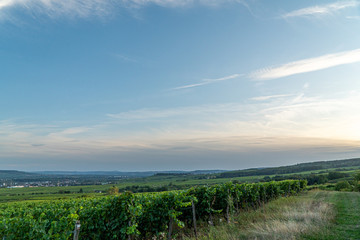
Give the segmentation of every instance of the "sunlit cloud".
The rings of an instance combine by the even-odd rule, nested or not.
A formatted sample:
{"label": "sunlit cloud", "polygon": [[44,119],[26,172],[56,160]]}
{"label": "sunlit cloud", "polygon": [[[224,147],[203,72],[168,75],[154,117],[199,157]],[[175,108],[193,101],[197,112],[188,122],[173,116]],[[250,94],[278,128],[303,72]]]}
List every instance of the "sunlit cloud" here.
{"label": "sunlit cloud", "polygon": [[313,6],[292,11],[281,16],[284,18],[303,17],[320,16],[333,14],[341,10],[348,8],[356,7],[359,5],[359,1],[338,1],[340,2],[330,3],[331,4]]}
{"label": "sunlit cloud", "polygon": [[318,154],[331,154],[359,152],[360,140],[360,105],[355,103],[360,102],[360,94],[356,92],[349,92],[336,97],[307,96],[303,94],[295,95],[278,95],[264,96],[256,101],[244,103],[235,103],[163,109],[140,109],[110,115],[101,122],[95,125],[83,126],[75,126],[22,124],[12,120],[0,121],[0,154],[2,158],[10,157],[25,158],[64,158],[73,159],[96,158],[107,159],[112,157],[122,161],[118,156],[132,156],[139,161],[146,155],[154,154],[154,158],[166,155],[187,156],[200,154],[204,159],[217,152],[234,156],[253,156],[260,152],[298,154],[305,149],[314,156]]}
{"label": "sunlit cloud", "polygon": [[316,71],[338,66],[353,63],[360,62],[360,49],[356,49],[354,50],[346,51],[333,54],[324,55],[319,57],[305,59],[303,60],[287,63],[278,67],[270,67],[258,70],[254,72],[249,75],[251,79],[258,80],[268,80],[286,77],[298,74]]}
{"label": "sunlit cloud", "polygon": [[238,78],[244,75],[242,74],[234,74],[232,75],[231,75],[219,78],[211,79],[204,79],[200,82],[192,84],[185,85],[173,88],[170,90],[177,90],[190,88],[197,87],[210,84],[213,83],[221,81],[224,81]]}
{"label": "sunlit cloud", "polygon": [[19,2],[21,1],[7,0],[2,0],[0,3],[0,10],[4,8],[12,6],[18,3]]}

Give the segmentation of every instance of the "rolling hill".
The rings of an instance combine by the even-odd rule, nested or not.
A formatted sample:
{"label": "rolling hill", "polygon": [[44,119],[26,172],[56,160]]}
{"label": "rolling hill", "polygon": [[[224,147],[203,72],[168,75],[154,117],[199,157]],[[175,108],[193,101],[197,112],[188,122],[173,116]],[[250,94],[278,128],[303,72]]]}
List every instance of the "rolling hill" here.
{"label": "rolling hill", "polygon": [[249,176],[271,175],[284,174],[304,172],[306,171],[323,170],[337,168],[357,167],[360,166],[360,158],[355,158],[353,159],[340,160],[326,161],[321,161],[306,163],[302,163],[294,165],[277,167],[249,169],[233,171],[224,172],[219,174],[219,177],[222,178],[242,177]]}

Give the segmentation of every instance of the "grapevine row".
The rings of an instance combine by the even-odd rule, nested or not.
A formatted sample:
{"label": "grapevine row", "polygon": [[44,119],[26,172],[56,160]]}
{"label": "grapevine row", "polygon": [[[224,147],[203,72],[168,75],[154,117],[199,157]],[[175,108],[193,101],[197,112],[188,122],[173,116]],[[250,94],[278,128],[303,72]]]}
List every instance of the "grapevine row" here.
{"label": "grapevine row", "polygon": [[232,213],[242,209],[255,208],[267,202],[280,196],[289,196],[304,190],[307,184],[305,180],[286,180],[288,181],[247,184],[237,184],[229,183],[211,186],[196,187],[182,191],[174,191],[158,193],[147,193],[139,194],[125,193],[115,196],[92,198],[40,202],[0,204],[0,237],[8,239],[71,239],[73,235],[73,229],[75,221],[80,220],[81,226],[80,239],[148,239],[154,236],[158,236],[169,230],[169,223],[180,228],[186,226],[192,227],[193,217],[192,202],[195,206],[196,219],[212,222],[214,214],[222,214],[229,221]]}

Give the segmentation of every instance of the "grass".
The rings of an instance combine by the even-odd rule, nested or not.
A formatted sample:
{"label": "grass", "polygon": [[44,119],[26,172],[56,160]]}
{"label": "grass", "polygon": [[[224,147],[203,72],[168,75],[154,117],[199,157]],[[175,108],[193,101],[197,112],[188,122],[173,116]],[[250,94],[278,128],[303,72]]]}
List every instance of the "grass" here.
{"label": "grass", "polygon": [[315,197],[319,200],[326,201],[333,204],[336,215],[334,221],[317,233],[305,235],[304,234],[303,239],[316,239],[331,240],[335,239],[340,240],[360,239],[360,193],[356,192],[319,192],[319,194]]}
{"label": "grass", "polygon": [[[209,227],[206,223],[202,223],[199,227],[198,239],[216,240],[261,239],[267,240],[284,239],[317,240],[347,240],[360,239],[360,192],[313,191],[295,197],[281,198],[273,201],[256,210],[252,210],[244,211],[233,217],[231,224],[226,224],[223,218],[218,218],[216,226]],[[184,234],[177,238],[186,240],[195,239],[192,233],[188,229],[188,234]]]}
{"label": "grass", "polygon": [[[221,240],[226,239],[230,240],[241,239],[290,239],[299,239],[302,235],[306,234],[310,235],[327,226],[330,221],[334,218],[333,206],[329,203],[320,201],[316,198],[317,192],[311,192],[311,193],[297,197],[281,198],[273,201],[263,206],[256,210],[243,211],[233,218],[230,224],[225,224],[222,218],[217,219],[218,224],[214,227],[210,227],[203,225],[200,229],[198,239],[204,239]],[[181,236],[180,239],[195,239],[194,236]]]}

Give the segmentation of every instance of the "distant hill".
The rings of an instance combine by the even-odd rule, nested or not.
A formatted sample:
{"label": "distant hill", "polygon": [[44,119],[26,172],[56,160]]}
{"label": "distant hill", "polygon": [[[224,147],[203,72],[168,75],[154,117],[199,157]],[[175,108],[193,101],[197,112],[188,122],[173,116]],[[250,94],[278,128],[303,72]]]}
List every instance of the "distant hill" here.
{"label": "distant hill", "polygon": [[151,176],[157,173],[155,172],[150,172],[152,171],[144,172],[130,172],[110,171],[37,171],[33,173],[48,175],[75,176],[118,176],[137,177],[142,177]]}
{"label": "distant hill", "polygon": [[226,170],[196,170],[194,171],[166,171],[158,172],[154,175],[159,176],[167,176],[192,175],[203,175],[214,174],[226,172]]}
{"label": "distant hill", "polygon": [[39,174],[32,173],[20,171],[12,170],[0,170],[0,179],[19,179],[30,178],[40,176]]}
{"label": "distant hill", "polygon": [[340,168],[360,166],[360,158],[356,158],[354,159],[340,160],[326,161],[322,161],[306,163],[302,163],[294,165],[277,167],[267,168],[257,168],[233,171],[224,172],[219,175],[220,178],[225,178],[240,177],[251,176],[270,175],[285,174],[303,172],[305,171],[324,170],[332,168]]}
{"label": "distant hill", "polygon": [[156,175],[160,176],[173,175],[198,175],[215,174],[219,178],[227,178],[251,176],[274,175],[297,173],[306,171],[323,170],[334,168],[356,167],[360,167],[360,158],[354,158],[354,159],[312,162],[308,163],[302,163],[294,165],[265,168],[256,168],[232,171],[218,170],[206,170],[184,171],[155,171],[133,172],[111,171],[47,171],[27,172],[12,170],[0,170],[0,179],[36,179],[34,178],[42,179],[68,177],[72,176],[76,178],[81,177],[118,177],[138,178],[139,177],[148,177]]}
{"label": "distant hill", "polygon": [[196,170],[194,171],[152,171],[136,172],[132,172],[110,171],[41,171],[33,172],[33,173],[45,175],[60,175],[67,176],[71,175],[72,176],[110,176],[141,177],[147,177],[155,175],[175,175],[179,174],[184,175],[191,174],[195,175],[200,174],[208,174],[221,173],[226,171],[224,170]]}

